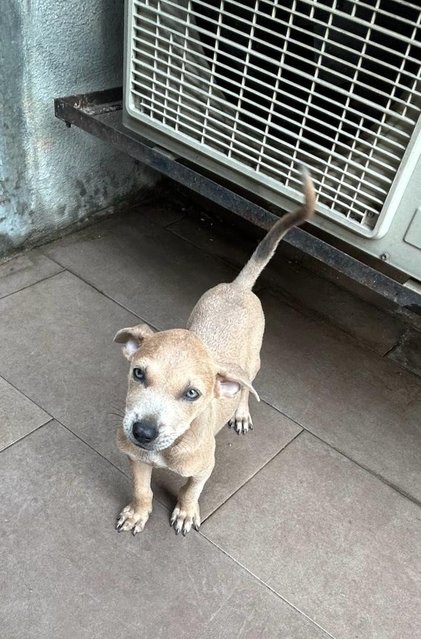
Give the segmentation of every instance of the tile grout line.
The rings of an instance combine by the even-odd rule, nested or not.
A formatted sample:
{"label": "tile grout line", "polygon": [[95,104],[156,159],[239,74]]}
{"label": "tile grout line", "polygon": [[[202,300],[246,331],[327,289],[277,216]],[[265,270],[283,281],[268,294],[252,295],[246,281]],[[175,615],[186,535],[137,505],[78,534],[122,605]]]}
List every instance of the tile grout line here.
{"label": "tile grout line", "polygon": [[53,260],[50,260],[60,267],[59,271],[50,275],[44,277],[32,283],[17,289],[17,290],[13,291],[2,296],[0,296],[0,301],[9,298],[9,297],[34,286],[38,284],[49,280],[61,274],[65,271],[64,267]]}
{"label": "tile grout line", "polygon": [[108,300],[112,302],[141,321],[147,324],[152,328],[157,331],[162,330],[157,327],[153,324],[140,316],[134,311],[129,308],[103,291],[86,279],[75,272],[70,268],[66,267],[59,262],[54,258],[47,256],[48,258],[63,269],[55,275],[59,275],[64,273],[68,273],[82,282],[94,290]]}
{"label": "tile grout line", "polygon": [[[120,472],[131,484],[131,478],[130,474],[126,473],[119,467],[114,464],[111,460],[106,457],[89,443],[69,427],[61,421],[55,418],[53,419],[68,432],[95,453],[102,459],[110,464],[114,468]],[[168,512],[170,512],[170,510],[165,503],[161,501],[156,497],[154,496],[155,501],[159,504]]]}
{"label": "tile grout line", "polygon": [[336,452],[358,467],[371,475],[383,484],[396,492],[401,496],[418,506],[421,507],[421,501],[411,495],[389,480],[363,464],[359,462],[342,450],[325,440],[319,435],[314,432],[286,413],[270,403],[270,401],[261,397],[261,401],[262,401],[276,411],[293,422],[305,432],[316,438],[316,439]]}
{"label": "tile grout line", "polygon": [[35,428],[21,437],[9,444],[0,450],[0,455],[4,452],[8,450],[18,444],[24,440],[28,438],[33,434],[40,430],[45,426],[46,426],[52,423],[51,422],[55,421],[55,418],[49,415],[50,419]]}
{"label": "tile grout line", "polygon": [[368,473],[383,484],[401,496],[417,506],[421,508],[421,501],[404,490],[375,471],[366,466],[360,462],[357,461],[339,449],[323,440],[322,438],[311,431],[307,429],[303,429],[313,436],[319,441],[328,446],[333,450],[364,471]]}
{"label": "tile grout line", "polygon": [[370,346],[368,342],[363,341],[337,324],[333,323],[328,317],[308,306],[300,305],[299,299],[295,300],[288,292],[281,288],[277,289],[269,281],[266,286],[259,290],[259,295],[265,294],[269,295],[312,323],[318,324],[325,328],[330,328],[333,333],[337,333],[338,335],[333,334],[332,338],[339,342],[345,338],[355,347],[361,350],[368,348],[370,352],[382,359],[383,355]]}
{"label": "tile grout line", "polygon": [[51,413],[45,410],[37,401],[33,399],[28,395],[20,389],[3,374],[0,377],[6,381],[10,386],[20,394],[22,395],[41,410],[47,415],[50,417],[50,421],[56,419]]}
{"label": "tile grout line", "polygon": [[[55,422],[84,445],[97,455],[104,461],[122,474],[130,483],[132,478],[94,447],[64,423],[55,417],[49,415],[50,419],[10,444],[0,450],[0,454],[5,451],[13,447],[43,428],[53,422]],[[155,501],[169,513],[171,509],[166,504],[155,496],[154,497]]]}
{"label": "tile grout line", "polygon": [[208,256],[233,269],[240,272],[243,267],[251,256],[254,249],[250,252],[249,257],[246,257],[246,260],[243,265],[239,265],[207,249],[197,245],[191,240],[178,233],[170,228],[170,226],[177,224],[182,220],[178,220],[173,222],[167,227],[165,227],[171,234],[180,240],[184,241],[188,246],[192,246],[197,250],[202,252]]}
{"label": "tile grout line", "polygon": [[65,424],[61,421],[55,418],[54,418],[57,423],[69,433],[73,436],[79,441],[99,456],[99,457],[121,473],[126,479],[130,481],[130,477],[120,468],[114,464],[111,460],[106,457],[95,448],[89,443]]}
{"label": "tile grout line", "polygon": [[292,310],[300,316],[312,323],[320,326],[326,330],[330,329],[332,333],[332,337],[336,342],[340,343],[347,340],[351,345],[360,350],[368,349],[370,353],[382,360],[383,356],[366,342],[358,338],[337,324],[330,321],[328,317],[310,307],[305,306],[300,304],[298,300],[296,301],[280,288],[278,290],[269,283],[258,291],[259,295],[265,294],[270,296]]}
{"label": "tile grout line", "polygon": [[53,421],[55,421],[84,444],[119,471],[127,478],[129,479],[128,475],[127,475],[110,460],[105,457],[90,444],[81,437],[59,419],[55,416],[48,412],[38,403],[18,388],[6,378],[2,375],[1,377],[13,388],[19,393],[31,402],[46,414],[50,418],[46,422],[37,427],[2,450],[1,452],[17,444],[34,433]]}
{"label": "tile grout line", "polygon": [[[23,440],[53,421],[55,421],[81,442],[98,455],[105,461],[115,468],[130,481],[131,481],[129,474],[127,474],[88,442],[79,435],[68,426],[59,418],[48,412],[35,400],[30,397],[24,392],[17,387],[2,374],[0,377],[6,381],[14,390],[36,406],[46,414],[49,418],[46,422],[42,424],[4,448],[0,450],[0,454],[4,451],[19,443]],[[153,498],[169,512],[170,510],[164,502],[155,497]]]}
{"label": "tile grout line", "polygon": [[131,479],[123,471],[110,460],[104,456],[90,444],[76,433],[59,419],[50,413],[49,413],[39,404],[19,389],[12,383],[3,376],[2,376],[5,381],[11,385],[17,392],[21,394],[39,408],[51,418],[47,421],[33,430],[17,440],[2,450],[1,452],[17,444],[32,434],[53,421],[55,421],[61,426],[98,455],[116,469],[128,479]]}
{"label": "tile grout line", "polygon": [[[397,338],[396,343],[385,352],[382,356],[382,358],[388,358],[391,353],[398,347],[402,339],[403,335],[404,334],[400,334],[399,338]],[[408,369],[403,369],[406,370]]]}
{"label": "tile grout line", "polygon": [[166,224],[158,224],[158,226],[167,230],[173,234],[173,235],[177,235],[172,230],[170,227],[183,221],[187,216],[185,212],[181,217]]}
{"label": "tile grout line", "polygon": [[[170,226],[177,224],[182,220],[178,220],[170,224],[166,229],[172,233],[176,238],[183,241],[188,245],[205,254],[209,257],[215,260],[234,271],[233,279],[231,281],[238,275],[252,255],[254,248],[252,248],[245,260],[242,264],[238,264],[229,260],[229,259],[219,255],[196,244],[191,240],[180,234],[172,230]],[[257,295],[262,293],[264,289],[261,283],[257,283],[253,288],[253,292]]]}
{"label": "tile grout line", "polygon": [[[47,421],[7,446],[0,451],[0,455],[4,451],[14,446],[53,421],[57,422],[63,428],[91,450],[117,470],[131,482],[131,477],[94,447],[87,441],[68,426],[59,418],[46,411],[43,407],[18,388],[5,377],[1,376],[11,387],[31,402],[46,414],[49,418]],[[168,511],[170,511],[166,504],[156,497],[153,498]]]}
{"label": "tile grout line", "polygon": [[[83,444],[87,446],[91,450],[99,456],[103,461],[108,462],[111,466],[117,470],[129,481],[130,485],[132,485],[132,478],[129,473],[126,474],[122,469],[114,464],[111,460],[106,457],[89,443],[64,423],[57,419],[53,418],[56,422]],[[163,501],[162,501],[153,494],[153,498],[167,513],[171,513],[171,508]]]}
{"label": "tile grout line", "polygon": [[[301,428],[300,432],[298,433],[291,439],[261,466],[249,477],[241,485],[210,513],[204,518],[202,524],[206,521],[216,513],[241,490],[252,480],[270,463],[279,455],[285,451],[302,433],[304,429]],[[226,426],[222,427],[225,428]]]}
{"label": "tile grout line", "polygon": [[2,452],[13,446],[32,434],[32,433],[37,431],[44,426],[55,420],[54,416],[43,408],[37,401],[35,401],[24,392],[21,390],[5,376],[1,374],[0,379],[4,380],[8,384],[19,394],[26,398],[30,402],[42,411],[49,419],[45,422],[13,442],[1,450],[0,452]]}
{"label": "tile grout line", "polygon": [[[117,204],[117,210],[104,215],[103,212],[115,206],[113,205],[104,207],[93,213],[92,219],[83,221],[79,220],[60,230],[59,234],[50,234],[45,238],[39,238],[39,243],[36,242],[23,248],[18,248],[16,253],[10,255],[9,259],[6,255],[6,262],[31,252],[37,252],[48,258],[49,256],[44,253],[43,249],[47,246],[65,241],[72,236],[92,230],[97,226],[108,224],[112,229],[127,216],[132,215],[140,211],[140,214],[145,214],[144,208],[149,209],[156,205],[159,207],[159,202],[163,200],[163,196],[159,195],[157,200],[144,201],[135,202],[131,204],[127,203],[120,208]],[[166,224],[153,221],[151,223],[158,227],[162,228],[180,221],[185,215],[180,215],[180,217],[171,221]]]}
{"label": "tile grout line", "polygon": [[208,537],[200,530],[198,534],[220,552],[236,565],[273,594],[300,615],[307,619],[311,623],[332,639],[336,639],[333,635],[305,613],[278,592],[262,579],[256,575],[249,569],[215,542]]}

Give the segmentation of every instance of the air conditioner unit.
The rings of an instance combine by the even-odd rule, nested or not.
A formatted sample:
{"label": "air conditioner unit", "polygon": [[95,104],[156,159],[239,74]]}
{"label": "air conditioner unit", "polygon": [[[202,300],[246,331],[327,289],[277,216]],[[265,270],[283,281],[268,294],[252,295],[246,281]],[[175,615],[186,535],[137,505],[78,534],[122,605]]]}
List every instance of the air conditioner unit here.
{"label": "air conditioner unit", "polygon": [[124,124],[155,143],[255,193],[277,206],[290,210],[301,197],[299,164],[310,167],[318,192],[318,211],[316,225],[368,254],[380,257],[411,277],[421,281],[421,4],[399,0],[126,0],[126,70],[124,92]]}

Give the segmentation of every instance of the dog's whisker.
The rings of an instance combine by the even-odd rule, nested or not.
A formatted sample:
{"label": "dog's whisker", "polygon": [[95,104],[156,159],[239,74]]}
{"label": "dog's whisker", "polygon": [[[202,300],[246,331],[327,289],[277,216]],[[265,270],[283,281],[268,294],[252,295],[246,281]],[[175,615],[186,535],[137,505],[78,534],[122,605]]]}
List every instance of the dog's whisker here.
{"label": "dog's whisker", "polygon": [[117,412],[111,411],[110,410],[107,414],[107,415],[114,416],[119,418],[124,419],[124,413]]}
{"label": "dog's whisker", "polygon": [[109,402],[110,409],[111,408],[115,410],[121,410],[123,405],[123,402],[113,403],[115,402]]}

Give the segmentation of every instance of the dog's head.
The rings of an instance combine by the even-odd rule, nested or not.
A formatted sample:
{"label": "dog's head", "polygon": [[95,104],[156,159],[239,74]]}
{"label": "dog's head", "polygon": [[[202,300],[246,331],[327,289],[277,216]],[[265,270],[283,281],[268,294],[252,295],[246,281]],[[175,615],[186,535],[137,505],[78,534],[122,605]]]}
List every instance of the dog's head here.
{"label": "dog's head", "polygon": [[175,440],[188,430],[192,423],[214,398],[234,397],[243,387],[247,388],[258,398],[257,394],[242,369],[234,365],[218,364],[200,339],[191,330],[177,329],[154,333],[146,324],[119,330],[113,341],[123,344],[123,353],[130,363],[128,390],[123,428],[127,439],[132,443],[146,450],[157,451],[167,448],[173,444]]}

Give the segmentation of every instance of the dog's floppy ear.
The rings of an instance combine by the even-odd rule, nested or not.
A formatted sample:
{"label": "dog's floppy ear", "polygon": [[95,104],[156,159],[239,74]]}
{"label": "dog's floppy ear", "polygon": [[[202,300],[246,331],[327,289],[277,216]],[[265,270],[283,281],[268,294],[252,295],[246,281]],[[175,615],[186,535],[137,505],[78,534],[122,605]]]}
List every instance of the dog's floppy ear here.
{"label": "dog's floppy ear", "polygon": [[114,342],[123,344],[123,352],[126,358],[130,360],[132,356],[139,348],[143,340],[148,336],[153,335],[153,331],[147,324],[139,324],[139,325],[122,329],[118,331],[114,338]]}
{"label": "dog's floppy ear", "polygon": [[217,397],[233,397],[243,388],[245,388],[251,392],[259,402],[260,399],[258,394],[252,385],[247,374],[239,365],[231,364],[221,364],[217,365],[216,388],[216,393]]}

